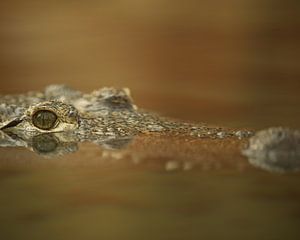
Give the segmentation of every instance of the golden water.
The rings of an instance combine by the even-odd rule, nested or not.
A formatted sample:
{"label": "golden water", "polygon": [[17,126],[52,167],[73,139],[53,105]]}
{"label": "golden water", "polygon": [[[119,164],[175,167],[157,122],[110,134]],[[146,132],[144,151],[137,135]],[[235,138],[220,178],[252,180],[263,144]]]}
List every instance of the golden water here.
{"label": "golden water", "polygon": [[[182,1],[85,1],[16,1],[1,2],[0,29],[0,63],[1,93],[18,93],[31,90],[38,90],[51,83],[66,83],[83,91],[89,91],[104,86],[129,87],[137,105],[172,117],[198,122],[206,122],[223,126],[257,129],[281,125],[300,129],[300,88],[299,3],[291,0],[280,3],[274,0],[258,1],[188,1],[187,5],[182,6]],[[239,153],[240,144],[228,141],[210,141],[175,138],[136,137],[125,149],[114,151],[88,143],[81,144],[78,151],[64,156],[48,158],[25,149],[0,148],[0,239],[75,239],[236,239],[300,239],[300,176],[298,172],[282,174],[268,172],[250,165]]]}

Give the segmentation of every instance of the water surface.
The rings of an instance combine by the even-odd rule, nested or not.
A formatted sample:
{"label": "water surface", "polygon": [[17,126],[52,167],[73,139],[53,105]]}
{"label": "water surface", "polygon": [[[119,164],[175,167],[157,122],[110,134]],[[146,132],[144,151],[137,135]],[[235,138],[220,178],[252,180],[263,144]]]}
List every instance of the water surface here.
{"label": "water surface", "polygon": [[[275,126],[286,126],[300,129],[300,102],[299,91],[300,63],[299,4],[294,0],[280,1],[273,0],[257,1],[244,0],[216,1],[152,1],[24,1],[14,0],[1,3],[0,26],[0,60],[1,94],[40,90],[49,84],[64,83],[87,92],[105,86],[130,87],[136,105],[172,117],[195,122],[205,122],[225,127],[259,129]],[[0,239],[28,239],[33,240],[52,239],[129,239],[163,239],[250,239],[300,239],[300,172],[279,173],[267,171],[251,164],[239,152],[246,142],[194,139],[177,137],[140,136],[135,138],[120,150],[88,143],[80,144],[77,151],[61,156],[53,154],[42,154],[22,148],[0,148]]]}
{"label": "water surface", "polygon": [[0,187],[1,235],[11,239],[83,239],[93,239],[97,238],[112,239],[197,239],[201,238],[218,239],[226,237],[234,239],[251,239],[255,238],[274,239],[297,239],[300,235],[299,229],[300,219],[300,177],[299,173],[272,173],[253,166],[238,151],[244,144],[237,141],[225,140],[199,140],[176,137],[143,136],[135,138],[122,149],[116,150],[108,146],[99,146],[89,143],[80,144],[78,151],[61,156],[55,156],[45,152],[41,154],[20,148],[11,149],[5,148],[0,149],[1,158],[0,167]]}

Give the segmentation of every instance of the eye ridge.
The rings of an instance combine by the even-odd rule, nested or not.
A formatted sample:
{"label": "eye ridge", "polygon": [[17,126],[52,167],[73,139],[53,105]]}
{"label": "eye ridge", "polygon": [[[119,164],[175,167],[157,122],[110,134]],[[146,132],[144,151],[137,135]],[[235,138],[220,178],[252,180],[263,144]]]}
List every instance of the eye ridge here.
{"label": "eye ridge", "polygon": [[32,122],[34,126],[40,129],[45,130],[49,130],[55,127],[56,124],[58,120],[58,116],[53,111],[47,110],[37,110],[32,116]]}

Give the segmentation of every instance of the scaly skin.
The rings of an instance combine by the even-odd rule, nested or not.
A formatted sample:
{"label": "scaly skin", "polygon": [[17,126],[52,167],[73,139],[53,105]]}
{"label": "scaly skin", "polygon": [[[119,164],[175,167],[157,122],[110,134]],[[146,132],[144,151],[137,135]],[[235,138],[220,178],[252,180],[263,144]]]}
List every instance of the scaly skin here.
{"label": "scaly skin", "polygon": [[[32,149],[34,144],[39,146],[46,153],[57,153],[62,154],[75,150],[67,147],[68,143],[88,141],[102,144],[108,142],[116,148],[122,148],[121,142],[125,142],[137,135],[184,136],[196,139],[224,140],[229,139],[236,141],[247,141],[254,133],[247,130],[235,130],[208,126],[204,124],[183,123],[178,121],[171,120],[137,108],[133,103],[128,89],[118,90],[111,88],[103,88],[89,94],[85,94],[62,85],[51,85],[46,88],[44,92],[30,92],[26,94],[18,95],[0,96],[0,127],[2,131],[0,135],[0,146],[23,146]],[[242,152],[255,164],[258,158],[258,165],[265,166],[265,162],[277,165],[284,165],[284,168],[299,168],[299,143],[300,136],[299,132],[281,128],[272,128],[262,132],[251,138],[248,150]],[[44,130],[39,128],[34,125],[32,116],[39,110],[48,110],[56,114],[58,120],[53,128]],[[58,139],[54,145],[48,144],[54,139]],[[63,146],[52,151],[51,146]]]}
{"label": "scaly skin", "polygon": [[[90,94],[83,94],[79,92],[68,88],[64,86],[57,86],[53,85],[46,88],[45,92],[28,93],[27,95],[9,96],[0,97],[2,103],[0,106],[1,119],[0,128],[4,129],[13,124],[13,131],[23,130],[27,133],[37,133],[42,132],[46,133],[57,132],[64,132],[72,130],[78,135],[80,139],[89,139],[97,137],[110,136],[119,137],[132,136],[137,134],[155,132],[161,134],[187,135],[196,137],[209,138],[244,137],[253,134],[248,131],[241,132],[217,127],[209,127],[204,124],[192,124],[173,121],[139,109],[132,103],[128,90],[118,90],[110,88],[105,88],[95,91]],[[43,130],[36,127],[31,123],[31,118],[34,112],[42,109],[47,110],[51,110],[57,114],[60,122],[57,127],[49,130]],[[19,123],[14,125],[13,121]]]}

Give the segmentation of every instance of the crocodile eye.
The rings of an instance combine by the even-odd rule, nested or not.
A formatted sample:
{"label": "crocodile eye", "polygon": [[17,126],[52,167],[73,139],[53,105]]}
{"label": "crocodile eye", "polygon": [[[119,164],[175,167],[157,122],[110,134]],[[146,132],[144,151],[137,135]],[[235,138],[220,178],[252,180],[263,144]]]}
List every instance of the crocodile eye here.
{"label": "crocodile eye", "polygon": [[48,130],[52,129],[55,125],[57,121],[57,116],[54,112],[46,110],[38,110],[32,117],[32,121],[33,125],[40,129],[44,130]]}

